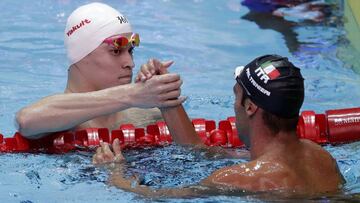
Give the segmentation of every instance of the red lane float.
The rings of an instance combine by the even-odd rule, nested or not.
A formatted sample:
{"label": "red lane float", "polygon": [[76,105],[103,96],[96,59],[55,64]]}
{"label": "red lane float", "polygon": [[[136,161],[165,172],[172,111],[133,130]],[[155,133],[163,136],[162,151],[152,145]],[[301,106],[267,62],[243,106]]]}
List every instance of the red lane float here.
{"label": "red lane float", "polygon": [[320,144],[331,143],[331,144],[344,143],[352,142],[360,140],[360,108],[351,108],[347,109],[328,110],[323,114],[317,114],[313,111],[305,111],[301,113],[298,124],[297,129],[298,136],[301,138],[309,139]]}
{"label": "red lane float", "polygon": [[[77,149],[81,149],[86,150],[94,148],[100,145],[100,142],[106,142],[111,143],[114,139],[118,138],[122,148],[140,148],[169,145],[172,141],[171,136],[165,122],[161,121],[146,127],[146,129],[142,128],[136,128],[131,124],[122,125],[117,129],[110,131],[105,128],[90,128],[73,132],[61,132],[36,140],[30,140],[23,137],[20,133],[16,133],[13,137],[4,138],[0,133],[0,152],[32,152],[55,153],[65,153]],[[328,110],[323,114],[317,114],[313,111],[305,111],[300,114],[297,132],[299,138],[309,139],[320,144],[334,144],[352,142],[360,140],[360,108],[353,108],[349,109]],[[191,121],[198,135],[206,145],[212,146],[233,147],[242,147],[243,145],[237,134],[237,130],[235,124],[235,117],[230,117],[225,120],[221,120],[218,124],[218,128],[216,128],[216,124],[214,120],[196,119]]]}

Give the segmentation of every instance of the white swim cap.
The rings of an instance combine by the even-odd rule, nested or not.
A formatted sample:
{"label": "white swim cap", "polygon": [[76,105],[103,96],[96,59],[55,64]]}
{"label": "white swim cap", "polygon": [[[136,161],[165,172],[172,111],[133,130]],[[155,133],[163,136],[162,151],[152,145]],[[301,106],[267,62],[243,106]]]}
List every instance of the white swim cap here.
{"label": "white swim cap", "polygon": [[130,24],[126,17],[112,7],[102,3],[91,3],[86,5],[85,5],[78,8],[69,16],[64,34],[64,40],[67,51],[67,55],[71,65],[79,61],[94,50],[107,38],[112,36],[130,32],[133,32]]}

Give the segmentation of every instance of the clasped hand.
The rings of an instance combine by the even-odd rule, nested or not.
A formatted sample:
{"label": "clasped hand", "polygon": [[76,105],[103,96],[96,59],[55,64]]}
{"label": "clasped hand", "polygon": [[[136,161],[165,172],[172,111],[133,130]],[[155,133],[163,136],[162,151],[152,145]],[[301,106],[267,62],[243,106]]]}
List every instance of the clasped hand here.
{"label": "clasped hand", "polygon": [[156,107],[160,108],[178,106],[186,100],[186,97],[181,97],[181,89],[182,81],[179,75],[172,73],[168,73],[168,69],[173,63],[172,61],[162,62],[158,60],[154,59],[150,59],[146,64],[142,65],[138,74],[135,79],[135,83],[138,87],[138,92],[134,92],[133,99],[134,105],[141,108],[149,108]]}

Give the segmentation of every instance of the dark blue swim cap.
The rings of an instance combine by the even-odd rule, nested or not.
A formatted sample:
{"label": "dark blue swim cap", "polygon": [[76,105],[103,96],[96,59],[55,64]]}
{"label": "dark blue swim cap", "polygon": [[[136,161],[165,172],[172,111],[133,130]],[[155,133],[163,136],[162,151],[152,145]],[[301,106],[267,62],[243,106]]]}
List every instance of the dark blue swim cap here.
{"label": "dark blue swim cap", "polygon": [[294,66],[287,58],[276,55],[265,55],[255,59],[244,67],[241,73],[236,78],[237,82],[241,85],[244,91],[251,100],[254,103],[266,111],[283,118],[293,118],[299,115],[299,112],[304,99],[304,80],[300,72],[300,69]]}

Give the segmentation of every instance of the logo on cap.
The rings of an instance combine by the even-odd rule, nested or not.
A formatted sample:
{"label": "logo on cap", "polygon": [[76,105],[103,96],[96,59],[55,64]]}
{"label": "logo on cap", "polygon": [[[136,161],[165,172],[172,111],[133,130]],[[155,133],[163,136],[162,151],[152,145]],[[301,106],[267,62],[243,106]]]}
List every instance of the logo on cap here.
{"label": "logo on cap", "polygon": [[76,31],[87,24],[91,23],[91,21],[87,19],[82,20],[79,24],[78,24],[74,26],[67,32],[67,36],[69,37],[71,35]]}
{"label": "logo on cap", "polygon": [[262,82],[263,81],[266,85],[268,81],[271,80],[278,78],[280,76],[280,72],[272,65],[271,61],[264,63],[259,67],[255,70],[255,72]]}
{"label": "logo on cap", "polygon": [[122,16],[117,16],[118,21],[119,19],[120,24],[127,23],[128,23],[128,21],[126,17]]}

